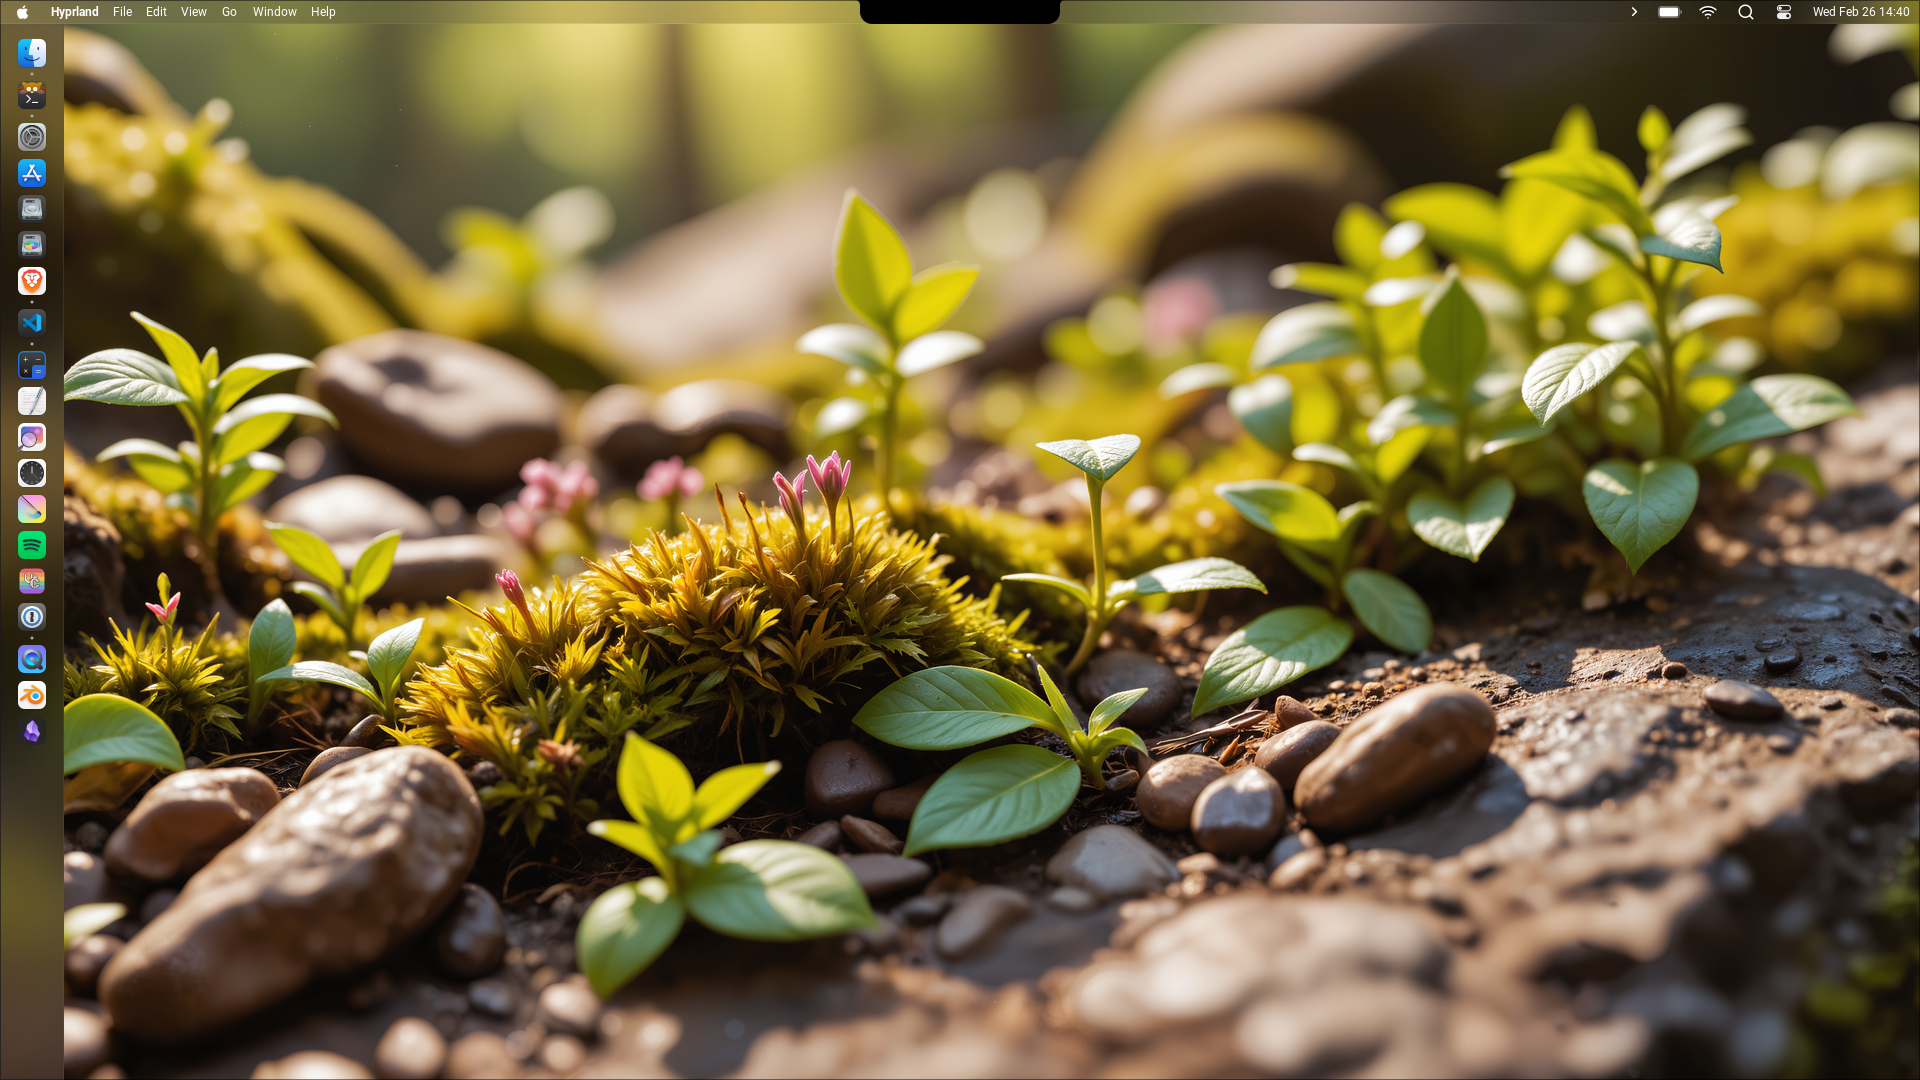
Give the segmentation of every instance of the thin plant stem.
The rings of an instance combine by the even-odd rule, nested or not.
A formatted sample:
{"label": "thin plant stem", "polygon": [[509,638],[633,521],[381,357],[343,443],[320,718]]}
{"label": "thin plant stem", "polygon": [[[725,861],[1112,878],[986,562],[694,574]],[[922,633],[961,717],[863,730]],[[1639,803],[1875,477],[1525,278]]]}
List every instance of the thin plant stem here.
{"label": "thin plant stem", "polygon": [[1094,573],[1093,601],[1089,608],[1087,629],[1079,648],[1066,669],[1066,673],[1070,676],[1078,672],[1090,658],[1106,623],[1106,571],[1104,545],[1104,527],[1102,497],[1104,482],[1089,474],[1087,480],[1090,504],[1091,532]]}

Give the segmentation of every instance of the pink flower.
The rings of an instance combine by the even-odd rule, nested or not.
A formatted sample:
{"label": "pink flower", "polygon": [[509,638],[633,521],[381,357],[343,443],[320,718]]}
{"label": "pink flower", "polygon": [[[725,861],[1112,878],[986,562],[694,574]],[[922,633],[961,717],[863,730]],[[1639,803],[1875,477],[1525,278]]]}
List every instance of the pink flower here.
{"label": "pink flower", "polygon": [[554,486],[556,508],[563,513],[570,513],[578,503],[595,498],[599,492],[598,482],[591,474],[585,461],[575,461],[567,466],[557,479]]}
{"label": "pink flower", "polygon": [[1186,277],[1177,277],[1159,282],[1148,288],[1143,299],[1143,336],[1152,352],[1163,353],[1190,339],[1196,338],[1220,312],[1221,305],[1212,288],[1202,280]]}
{"label": "pink flower", "polygon": [[776,472],[773,478],[775,485],[779,492],[781,507],[793,523],[796,531],[804,542],[806,535],[806,528],[804,504],[807,476],[806,472],[799,472],[793,481],[789,481],[783,474]]}
{"label": "pink flower", "polygon": [[849,459],[843,465],[836,450],[823,462],[816,461],[810,454],[807,459],[807,467],[816,488],[827,503],[831,511],[845,491],[850,481],[852,463]]}
{"label": "pink flower", "polygon": [[523,492],[520,500],[506,503],[502,508],[502,523],[507,532],[521,545],[531,547],[538,524],[533,512],[539,507],[529,507],[525,505],[526,492]]}
{"label": "pink flower", "polygon": [[519,610],[526,622],[530,631],[535,624],[521,583],[514,571],[504,569],[495,574],[495,581],[501,587],[506,598]]}
{"label": "pink flower", "polygon": [[145,604],[147,608],[155,617],[160,624],[171,627],[176,614],[180,596],[179,592],[164,598],[164,606],[150,602]]}
{"label": "pink flower", "polygon": [[637,493],[642,499],[653,500],[663,499],[675,494],[685,497],[694,496],[705,487],[705,477],[698,468],[685,464],[679,455],[653,462],[636,488]]}
{"label": "pink flower", "polygon": [[581,504],[599,495],[599,485],[584,461],[576,461],[564,467],[545,459],[533,459],[523,465],[520,474],[525,486],[517,498],[527,511],[552,510],[563,515],[570,514]]}

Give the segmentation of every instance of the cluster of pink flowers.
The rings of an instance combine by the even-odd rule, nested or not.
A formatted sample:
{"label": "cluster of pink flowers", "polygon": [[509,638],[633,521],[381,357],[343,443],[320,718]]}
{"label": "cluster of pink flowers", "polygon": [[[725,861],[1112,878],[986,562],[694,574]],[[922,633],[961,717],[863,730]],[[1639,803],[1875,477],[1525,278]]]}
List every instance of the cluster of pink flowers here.
{"label": "cluster of pink flowers", "polygon": [[678,455],[650,464],[636,490],[640,498],[651,501],[665,499],[671,496],[690,497],[699,493],[705,487],[705,479],[700,469],[686,464]]}
{"label": "cluster of pink flowers", "polygon": [[554,461],[536,458],[525,463],[519,473],[525,485],[516,499],[502,507],[502,524],[518,543],[531,549],[542,511],[551,511],[561,516],[571,517],[584,510],[599,495],[599,485],[584,461],[576,461],[563,467]]}
{"label": "cluster of pink flowers", "polygon": [[782,508],[804,541],[806,534],[804,507],[807,482],[810,476],[828,509],[830,529],[837,531],[837,506],[849,483],[852,469],[851,461],[843,462],[835,451],[824,461],[819,461],[809,454],[805,472],[797,472],[792,481],[777,471],[773,478]]}

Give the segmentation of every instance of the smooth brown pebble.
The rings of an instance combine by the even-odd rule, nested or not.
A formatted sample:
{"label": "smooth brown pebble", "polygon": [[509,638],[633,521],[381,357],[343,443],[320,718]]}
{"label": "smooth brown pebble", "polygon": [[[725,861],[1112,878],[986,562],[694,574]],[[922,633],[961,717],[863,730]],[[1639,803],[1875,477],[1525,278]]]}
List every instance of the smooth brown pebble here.
{"label": "smooth brown pebble", "polygon": [[433,957],[442,970],[459,978],[472,979],[488,975],[500,967],[506,948],[506,920],[498,901],[484,888],[470,882],[463,885],[435,926],[432,936]]}
{"label": "smooth brown pebble", "polygon": [[1285,731],[1300,725],[1318,721],[1319,717],[1305,704],[1290,696],[1280,694],[1273,709],[1277,731]]}
{"label": "smooth brown pebble", "polygon": [[314,758],[302,775],[298,787],[305,787],[313,782],[329,771],[347,762],[373,752],[370,748],[359,746],[338,746],[324,750]]}
{"label": "smooth brown pebble", "polygon": [[123,939],[108,934],[93,934],[77,942],[65,953],[64,962],[65,982],[71,993],[89,998],[94,992],[101,971],[125,944]]}
{"label": "smooth brown pebble", "polygon": [[1716,713],[1726,718],[1753,721],[1764,721],[1776,719],[1784,713],[1784,706],[1773,694],[1755,685],[1741,681],[1722,679],[1707,687],[1703,693],[1707,705]]}
{"label": "smooth brown pebble", "polygon": [[1309,881],[1325,868],[1329,858],[1323,848],[1309,848],[1293,855],[1281,863],[1270,876],[1268,884],[1274,889],[1284,891],[1293,889]]}
{"label": "smooth brown pebble", "polygon": [[882,792],[875,797],[872,804],[872,815],[877,818],[895,820],[910,820],[923,796],[938,778],[940,774],[931,774],[904,786]]}
{"label": "smooth brown pebble", "polygon": [[383,717],[376,715],[369,715],[358,722],[341,742],[342,747],[361,747],[369,749],[377,749],[386,743],[389,737],[382,727],[385,722]]}
{"label": "smooth brown pebble", "polygon": [[819,848],[823,850],[832,851],[839,847],[844,836],[837,821],[827,821],[814,825],[792,839],[796,842]]}
{"label": "smooth brown pebble", "polygon": [[884,826],[863,818],[849,815],[841,818],[839,823],[843,834],[850,843],[864,851],[878,854],[897,855],[903,850],[904,843]]}
{"label": "smooth brown pebble", "polygon": [[447,1059],[447,1043],[435,1025],[419,1017],[406,1017],[393,1022],[375,1048],[374,1061],[376,1075],[384,1080],[430,1080],[438,1076]]}
{"label": "smooth brown pebble", "polygon": [[1279,782],[1283,790],[1292,791],[1302,770],[1338,737],[1340,730],[1337,726],[1323,720],[1315,719],[1289,728],[1262,743],[1255,759],[1256,766],[1265,770]]}
{"label": "smooth brown pebble", "polygon": [[1670,661],[1663,666],[1661,670],[1662,678],[1669,680],[1682,680],[1687,678],[1691,672],[1685,664],[1677,661]]}
{"label": "smooth brown pebble", "polygon": [[539,1056],[541,1062],[546,1068],[559,1075],[567,1075],[577,1071],[586,1061],[586,1051],[580,1040],[570,1035],[559,1034],[548,1037],[542,1044]]}
{"label": "smooth brown pebble", "polygon": [[933,873],[931,866],[921,860],[890,854],[865,853],[842,856],[844,860],[867,895],[874,897],[886,895],[919,885],[930,879]]}
{"label": "smooth brown pebble", "polygon": [[1100,653],[1088,663],[1077,684],[1081,700],[1091,707],[1117,693],[1144,688],[1147,692],[1130,706],[1114,723],[1138,729],[1156,723],[1168,714],[1181,700],[1183,688],[1179,679],[1170,668],[1153,657],[1132,649],[1114,648]]}
{"label": "smooth brown pebble", "polygon": [[476,1031],[463,1036],[454,1042],[449,1049],[444,1074],[448,1080],[485,1080],[489,1078],[518,1076],[520,1072],[519,1064],[500,1035],[490,1031]]}
{"label": "smooth brown pebble", "polygon": [[1188,828],[1194,803],[1206,786],[1226,773],[1225,767],[1212,758],[1202,754],[1180,754],[1152,764],[1138,783],[1136,794],[1138,809],[1149,823],[1164,830],[1176,831]]}
{"label": "smooth brown pebble", "polygon": [[65,1007],[63,1017],[63,1069],[67,1077],[86,1077],[107,1062],[111,1049],[107,1023],[102,1017],[84,1009]]}
{"label": "smooth brown pebble", "polygon": [[1492,708],[1480,694],[1450,682],[1414,688],[1362,715],[1301,772],[1295,790],[1295,802],[1304,818],[1317,829],[1347,830],[1363,826],[1418,799],[1479,765],[1492,744],[1496,722]]}
{"label": "smooth brown pebble", "polygon": [[115,876],[157,883],[184,879],[201,869],[221,851],[245,833],[281,801],[273,781],[257,770],[242,767],[192,770],[169,775],[149,790],[109,839],[104,852],[105,866]]}
{"label": "smooth brown pebble", "polygon": [[357,1061],[339,1054],[317,1050],[296,1052],[281,1059],[261,1062],[251,1073],[252,1080],[374,1080],[373,1074]]}
{"label": "smooth brown pebble", "polygon": [[1284,826],[1287,818],[1287,802],[1278,782],[1271,774],[1259,768],[1241,768],[1215,780],[1203,790],[1193,807],[1190,826],[1196,843],[1205,851],[1230,857],[1264,852],[1270,847]]}
{"label": "smooth brown pebble", "polygon": [[957,959],[977,951],[995,938],[1003,929],[1028,917],[1032,912],[1032,903],[1024,894],[1004,886],[982,885],[958,895],[935,931],[935,945],[940,955],[948,959]]}
{"label": "smooth brown pebble", "polygon": [[815,819],[836,818],[850,814],[867,814],[876,795],[897,786],[893,771],[872,751],[852,740],[834,740],[821,745],[809,758],[804,783],[804,799],[809,815]]}
{"label": "smooth brown pebble", "polygon": [[554,983],[542,990],[539,998],[538,1017],[550,1031],[586,1038],[594,1036],[597,1032],[602,1009],[600,999],[584,981],[568,980]]}

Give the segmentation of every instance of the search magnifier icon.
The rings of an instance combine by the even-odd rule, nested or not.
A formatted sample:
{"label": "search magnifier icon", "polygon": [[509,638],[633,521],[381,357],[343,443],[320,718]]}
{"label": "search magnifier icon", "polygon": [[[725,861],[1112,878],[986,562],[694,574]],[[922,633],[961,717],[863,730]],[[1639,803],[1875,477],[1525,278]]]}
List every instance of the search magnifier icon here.
{"label": "search magnifier icon", "polygon": [[1738,7],[1738,17],[1749,20],[1754,20],[1753,9],[1751,5],[1743,4]]}

